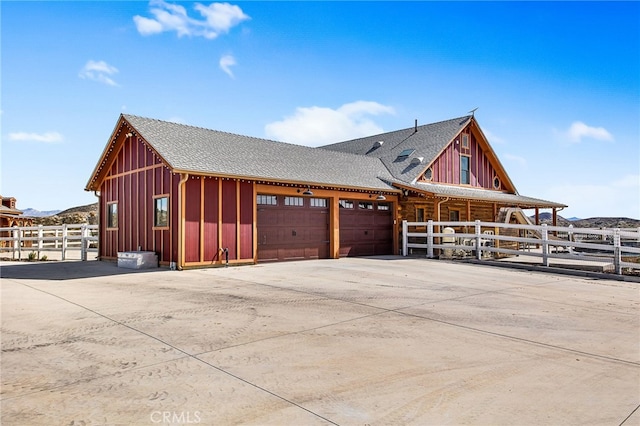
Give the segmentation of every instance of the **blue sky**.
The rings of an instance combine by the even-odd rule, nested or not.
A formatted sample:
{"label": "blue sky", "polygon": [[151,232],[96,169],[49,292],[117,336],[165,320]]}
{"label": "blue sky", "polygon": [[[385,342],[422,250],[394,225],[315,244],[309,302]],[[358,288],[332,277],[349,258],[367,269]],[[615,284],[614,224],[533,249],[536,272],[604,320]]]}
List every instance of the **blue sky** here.
{"label": "blue sky", "polygon": [[569,204],[560,214],[565,217],[623,216],[640,219],[640,2],[236,2],[232,3],[143,1],[43,2],[1,1],[1,195],[17,197],[19,209],[60,210],[97,201],[95,196],[83,190],[121,112],[242,134],[314,146],[413,126],[415,118],[422,124],[463,116],[474,107],[480,124],[520,194]]}

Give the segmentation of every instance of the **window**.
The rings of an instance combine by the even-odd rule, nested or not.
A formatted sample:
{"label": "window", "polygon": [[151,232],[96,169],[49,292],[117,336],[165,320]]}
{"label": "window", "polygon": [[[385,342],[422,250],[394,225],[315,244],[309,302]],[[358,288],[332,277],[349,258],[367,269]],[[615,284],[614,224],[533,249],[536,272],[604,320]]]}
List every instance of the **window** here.
{"label": "window", "polygon": [[424,173],[424,177],[423,175],[424,180],[432,180],[432,169],[430,166]]}
{"label": "window", "polygon": [[457,210],[450,210],[449,213],[449,221],[459,221],[460,219],[460,212]]}
{"label": "window", "polygon": [[359,202],[359,209],[372,210],[373,208],[373,203],[369,202]]}
{"label": "window", "polygon": [[378,203],[377,206],[377,210],[382,211],[386,211],[390,210],[390,204],[388,203]]}
{"label": "window", "polygon": [[169,227],[168,197],[167,196],[162,196],[154,199],[154,227]]}
{"label": "window", "polygon": [[416,208],[416,222],[424,222],[425,220],[425,209],[423,208]]}
{"label": "window", "polygon": [[257,204],[260,205],[277,205],[277,197],[274,195],[257,195]]}
{"label": "window", "polygon": [[288,206],[303,206],[304,204],[304,198],[300,197],[285,197],[285,205]]}
{"label": "window", "polygon": [[500,179],[496,176],[493,181],[493,185],[495,189],[500,189]]}
{"label": "window", "polygon": [[406,149],[401,152],[400,153],[396,159],[396,161],[401,161],[405,159],[409,156],[415,152],[415,149],[409,148],[411,149]]}
{"label": "window", "polygon": [[461,156],[460,159],[460,183],[463,184],[470,184],[470,172],[469,168],[470,158],[467,156]]}
{"label": "window", "polygon": [[462,148],[469,148],[469,135],[463,133],[462,136],[462,144],[461,142]]}
{"label": "window", "polygon": [[107,205],[107,228],[117,228],[118,226],[118,207],[117,202],[113,202],[108,204]]}
{"label": "window", "polygon": [[340,200],[339,203],[339,207],[341,208],[352,209],[354,208],[354,204],[353,201],[347,200]]}
{"label": "window", "polygon": [[326,199],[318,198],[311,198],[310,201],[310,206],[313,207],[327,207],[327,201]]}

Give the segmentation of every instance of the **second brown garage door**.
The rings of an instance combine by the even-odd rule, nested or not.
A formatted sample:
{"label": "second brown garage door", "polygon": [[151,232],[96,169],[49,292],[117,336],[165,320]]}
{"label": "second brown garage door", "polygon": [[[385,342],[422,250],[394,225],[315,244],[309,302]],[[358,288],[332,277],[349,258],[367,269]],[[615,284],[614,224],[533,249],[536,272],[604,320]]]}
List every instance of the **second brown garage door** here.
{"label": "second brown garage door", "polygon": [[329,214],[328,203],[327,199],[308,197],[296,197],[269,195],[257,195],[257,231],[258,235],[257,246],[258,261],[276,261],[325,258],[329,258]]}
{"label": "second brown garage door", "polygon": [[393,254],[393,220],[392,203],[382,202],[347,200],[340,200],[340,257],[382,255]]}

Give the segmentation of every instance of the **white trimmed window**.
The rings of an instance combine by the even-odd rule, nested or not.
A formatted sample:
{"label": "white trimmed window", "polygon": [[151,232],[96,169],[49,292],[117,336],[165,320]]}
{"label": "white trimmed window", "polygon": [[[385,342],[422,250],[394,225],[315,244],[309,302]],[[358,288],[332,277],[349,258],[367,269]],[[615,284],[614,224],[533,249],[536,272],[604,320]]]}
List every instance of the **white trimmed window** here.
{"label": "white trimmed window", "polygon": [[277,205],[277,197],[274,195],[257,195],[257,204],[260,205]]}
{"label": "white trimmed window", "polygon": [[327,200],[322,198],[311,198],[310,201],[310,206],[313,207],[317,207],[326,208],[327,206]]}
{"label": "white trimmed window", "polygon": [[303,206],[304,204],[304,198],[300,197],[285,197],[285,205],[288,206]]}

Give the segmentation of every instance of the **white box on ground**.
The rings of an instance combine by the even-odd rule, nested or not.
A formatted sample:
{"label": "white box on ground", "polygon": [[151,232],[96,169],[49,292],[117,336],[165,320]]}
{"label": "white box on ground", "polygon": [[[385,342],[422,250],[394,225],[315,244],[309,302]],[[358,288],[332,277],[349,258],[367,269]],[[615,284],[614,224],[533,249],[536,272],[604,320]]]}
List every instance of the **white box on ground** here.
{"label": "white box on ground", "polygon": [[147,251],[133,251],[129,252],[118,252],[118,267],[133,269],[137,269],[158,268],[158,258],[155,252]]}

